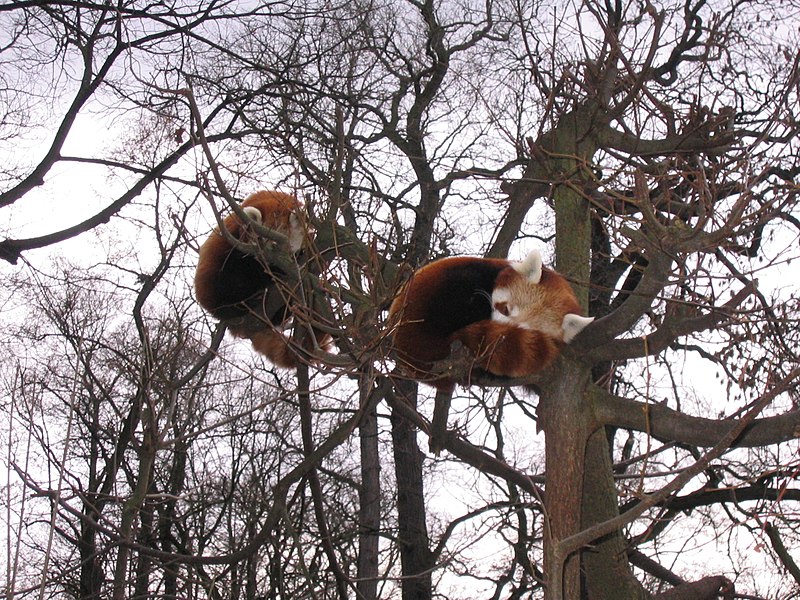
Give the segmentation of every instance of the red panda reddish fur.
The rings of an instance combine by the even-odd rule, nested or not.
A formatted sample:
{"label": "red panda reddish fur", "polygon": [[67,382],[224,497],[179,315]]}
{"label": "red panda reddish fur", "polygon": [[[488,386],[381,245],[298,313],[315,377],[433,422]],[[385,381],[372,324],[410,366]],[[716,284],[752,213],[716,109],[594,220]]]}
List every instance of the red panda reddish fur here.
{"label": "red panda reddish fur", "polygon": [[[287,337],[278,330],[290,317],[283,290],[278,290],[275,278],[280,278],[282,272],[276,267],[265,267],[257,257],[234,247],[216,228],[201,247],[195,277],[195,293],[199,304],[213,316],[226,324],[232,335],[251,340],[254,348],[278,367],[293,368],[297,366],[297,356]],[[308,240],[308,232],[299,216],[303,207],[294,196],[276,191],[258,191],[242,201],[242,208],[249,217],[263,226],[287,236],[291,250],[297,253]],[[223,220],[223,225],[233,238],[246,243],[254,243],[257,239],[253,228],[243,223],[237,214],[232,213]],[[325,335],[317,333],[315,337],[322,342]]]}
{"label": "red panda reddish fur", "polygon": [[428,383],[444,391],[452,390],[456,382],[448,377],[438,377],[432,371],[437,362],[449,358],[452,343],[459,341],[472,353],[476,371],[496,376],[513,378],[528,376],[545,368],[553,362],[563,347],[592,320],[580,316],[580,306],[569,283],[555,271],[542,267],[540,254],[533,250],[523,262],[472,257],[456,257],[437,260],[417,270],[396,296],[390,309],[393,345],[399,365],[411,378]]}

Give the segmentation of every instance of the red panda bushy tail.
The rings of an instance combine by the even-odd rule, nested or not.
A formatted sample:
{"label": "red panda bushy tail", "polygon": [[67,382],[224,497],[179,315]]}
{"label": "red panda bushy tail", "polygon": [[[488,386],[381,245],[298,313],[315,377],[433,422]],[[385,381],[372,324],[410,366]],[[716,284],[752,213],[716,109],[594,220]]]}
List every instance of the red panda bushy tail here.
{"label": "red panda bushy tail", "polygon": [[496,321],[484,320],[472,324],[455,333],[453,338],[459,340],[475,354],[477,365],[494,375],[513,378],[527,376],[546,368],[558,355],[561,345],[551,336],[536,330],[525,329]]}
{"label": "red panda bushy tail", "polygon": [[251,334],[249,337],[255,350],[266,357],[271,362],[278,367],[290,369],[297,367],[297,357],[290,347],[288,339],[282,334],[271,329],[264,329]]}

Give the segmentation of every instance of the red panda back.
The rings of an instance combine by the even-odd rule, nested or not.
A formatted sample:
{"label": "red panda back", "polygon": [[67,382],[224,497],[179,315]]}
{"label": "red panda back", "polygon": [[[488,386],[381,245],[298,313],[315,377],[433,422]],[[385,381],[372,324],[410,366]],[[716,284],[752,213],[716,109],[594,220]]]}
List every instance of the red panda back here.
{"label": "red panda back", "polygon": [[393,346],[399,365],[415,379],[435,383],[436,377],[430,373],[435,363],[449,357],[453,333],[474,322],[491,319],[491,295],[498,273],[508,266],[508,261],[499,259],[485,259],[474,257],[451,257],[437,260],[418,269],[403,286],[390,307],[389,321],[392,332]]}

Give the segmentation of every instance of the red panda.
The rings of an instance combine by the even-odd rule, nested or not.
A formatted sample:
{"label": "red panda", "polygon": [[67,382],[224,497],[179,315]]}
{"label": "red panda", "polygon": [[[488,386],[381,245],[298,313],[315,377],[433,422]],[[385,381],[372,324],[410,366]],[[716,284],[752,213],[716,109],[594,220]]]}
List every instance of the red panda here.
{"label": "red panda", "polygon": [[[197,302],[213,316],[227,325],[229,331],[236,337],[250,339],[255,350],[263,355],[278,367],[293,368],[297,366],[297,356],[287,337],[278,330],[290,317],[286,302],[286,291],[278,288],[275,279],[281,277],[282,271],[274,266],[265,267],[256,256],[235,248],[216,228],[200,248],[194,284]],[[308,239],[308,232],[299,216],[302,206],[294,196],[276,191],[258,191],[242,201],[242,209],[248,218],[268,229],[274,230],[286,236],[292,252],[299,252]],[[231,236],[245,243],[254,243],[257,239],[256,233],[235,214],[229,214],[222,223]],[[322,343],[324,335],[317,333],[316,338]]]}
{"label": "red panda", "polygon": [[400,367],[413,379],[431,384],[441,391],[451,391],[457,382],[446,376],[438,377],[432,371],[436,362],[448,358],[453,342],[460,342],[473,354],[477,370],[491,375],[512,378],[528,376],[543,369],[553,362],[563,347],[594,319],[580,316],[581,310],[570,284],[555,271],[543,267],[539,251],[532,251],[522,262],[471,257],[454,257],[437,260],[417,270],[394,299],[389,314],[394,350]]}

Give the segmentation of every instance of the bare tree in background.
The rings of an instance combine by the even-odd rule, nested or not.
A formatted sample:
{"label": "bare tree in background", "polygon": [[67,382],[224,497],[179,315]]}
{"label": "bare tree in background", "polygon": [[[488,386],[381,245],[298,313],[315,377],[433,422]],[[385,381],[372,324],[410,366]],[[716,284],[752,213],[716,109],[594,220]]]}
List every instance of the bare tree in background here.
{"label": "bare tree in background", "polygon": [[[792,261],[798,259],[798,12],[794,4],[690,1],[668,3],[415,2],[318,4],[176,3],[169,5],[21,2],[2,5],[0,147],[5,155],[0,202],[11,224],[0,247],[6,268],[3,380],[7,407],[6,595],[93,598],[416,598],[684,599],[796,597],[800,584],[797,549],[798,294]],[[597,321],[572,343],[554,367],[530,380],[462,388],[450,399],[393,372],[383,315],[394,293],[414,268],[444,254],[518,256],[539,245]],[[304,199],[316,235],[311,260],[296,270],[304,293],[294,321],[332,331],[337,349],[293,373],[274,372],[240,344],[221,344],[222,335],[192,302],[189,285],[198,244],[231,201],[264,186],[293,191]],[[47,217],[54,206],[83,206],[64,181],[102,174],[100,206],[69,223]],[[39,250],[80,246],[87,251],[70,265],[54,264]],[[108,124],[108,140],[80,140],[84,116]],[[418,432],[438,434],[442,455],[427,455]],[[432,432],[433,403],[450,411],[445,431]]]}

